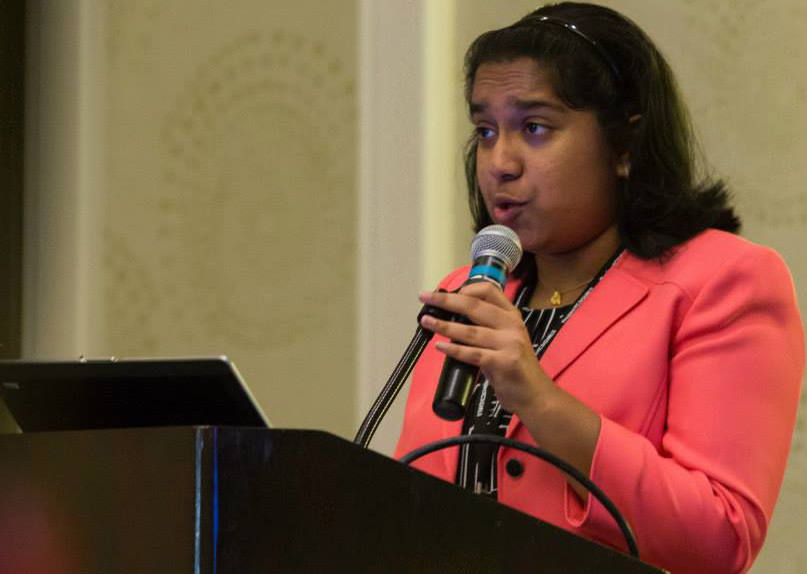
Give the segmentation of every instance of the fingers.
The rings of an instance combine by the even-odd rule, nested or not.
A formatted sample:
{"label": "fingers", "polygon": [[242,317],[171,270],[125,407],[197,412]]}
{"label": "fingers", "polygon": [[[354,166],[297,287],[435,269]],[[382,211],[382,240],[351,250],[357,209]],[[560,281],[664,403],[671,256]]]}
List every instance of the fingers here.
{"label": "fingers", "polygon": [[487,341],[485,345],[479,345],[467,344],[455,338],[449,341],[438,341],[435,345],[438,350],[459,361],[479,367],[492,382],[495,387],[497,375],[507,372],[520,372],[519,363],[522,357],[527,357],[529,361],[534,361],[534,356],[531,345],[524,349],[513,339],[498,333],[495,342]]}
{"label": "fingers", "polygon": [[493,348],[496,346],[497,332],[493,329],[486,327],[442,320],[437,319],[428,315],[424,315],[421,319],[421,325],[425,328],[444,336],[453,341],[463,345],[484,348]]}
{"label": "fingers", "polygon": [[447,311],[465,316],[474,324],[492,327],[502,327],[514,322],[521,322],[521,315],[501,291],[493,285],[486,282],[464,286],[458,293],[440,292],[429,292],[421,293],[419,297],[421,302],[441,308]]}
{"label": "fingers", "polygon": [[501,288],[488,281],[480,281],[463,286],[458,293],[485,301],[504,309],[510,308],[512,304],[504,294]]}
{"label": "fingers", "polygon": [[449,356],[460,361],[477,367],[481,367],[489,362],[484,359],[490,351],[474,347],[469,347],[451,342],[440,341],[435,344],[437,349]]}

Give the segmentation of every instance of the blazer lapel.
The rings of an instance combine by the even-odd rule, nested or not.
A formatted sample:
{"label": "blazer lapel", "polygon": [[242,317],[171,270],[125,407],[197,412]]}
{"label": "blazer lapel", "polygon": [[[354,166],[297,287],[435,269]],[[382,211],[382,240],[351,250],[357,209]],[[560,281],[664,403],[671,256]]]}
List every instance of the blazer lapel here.
{"label": "blazer lapel", "polygon": [[[646,286],[624,271],[618,265],[610,270],[559,332],[546,351],[540,362],[543,369],[551,379],[555,379],[579,356],[611,326],[638,304],[647,294],[648,290]],[[514,416],[508,428],[506,436],[510,437],[520,421]]]}

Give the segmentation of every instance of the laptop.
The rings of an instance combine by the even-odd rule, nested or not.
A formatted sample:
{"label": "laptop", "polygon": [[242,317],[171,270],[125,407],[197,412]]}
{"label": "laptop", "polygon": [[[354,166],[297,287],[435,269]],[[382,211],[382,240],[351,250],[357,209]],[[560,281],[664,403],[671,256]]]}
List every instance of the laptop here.
{"label": "laptop", "polygon": [[0,361],[0,400],[18,428],[24,432],[170,426],[235,426],[268,428],[270,424],[244,382],[234,364],[225,357],[173,359],[124,359],[57,361]]}

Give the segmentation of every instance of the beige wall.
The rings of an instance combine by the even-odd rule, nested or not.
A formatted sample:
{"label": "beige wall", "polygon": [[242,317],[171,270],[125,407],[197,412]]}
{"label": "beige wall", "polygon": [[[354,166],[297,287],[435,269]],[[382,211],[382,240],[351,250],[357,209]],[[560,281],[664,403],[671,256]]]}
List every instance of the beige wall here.
{"label": "beige wall", "polygon": [[[41,256],[29,278],[43,296],[29,305],[27,353],[39,356],[169,356],[228,355],[236,362],[272,421],[279,426],[315,427],[349,436],[355,425],[356,252],[357,186],[357,2],[350,0],[323,3],[313,0],[288,2],[138,1],[37,2],[42,43],[51,47],[38,55],[39,91],[49,95],[39,108],[36,156],[41,169],[31,175],[30,200],[39,204],[38,235],[32,239]],[[60,208],[76,217],[60,225]],[[49,325],[60,325],[62,333],[54,338]],[[76,76],[63,78],[63,69],[79,71]],[[59,103],[57,94],[75,95]]]}
{"label": "beige wall", "polygon": [[150,355],[228,354],[236,361],[275,425],[326,428],[346,434],[351,430],[354,397],[353,380],[356,196],[356,2],[136,2],[108,1],[106,17],[106,142],[103,256],[105,330],[97,345],[101,354]]}
{"label": "beige wall", "polygon": [[[426,154],[419,118],[425,96],[422,83],[424,3],[379,0],[333,2],[241,0],[225,5],[211,1],[71,0],[30,1],[29,61],[24,353],[29,357],[227,355],[235,360],[272,421],[279,426],[321,428],[350,438],[414,330],[418,288],[422,285],[421,164]],[[400,404],[373,446],[389,453],[400,425]]]}

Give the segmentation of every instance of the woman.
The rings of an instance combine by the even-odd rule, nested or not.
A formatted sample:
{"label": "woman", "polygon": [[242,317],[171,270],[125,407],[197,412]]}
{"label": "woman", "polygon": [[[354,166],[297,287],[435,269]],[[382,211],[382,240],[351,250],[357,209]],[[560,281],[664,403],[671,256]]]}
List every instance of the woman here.
{"label": "woman", "polygon": [[[457,293],[423,293],[420,301],[469,317],[473,326],[423,317],[423,326],[437,333],[415,370],[397,455],[432,441],[466,432],[494,432],[540,446],[575,465],[611,497],[632,526],[644,559],[674,572],[741,572],[747,570],[760,549],[781,483],[794,422],[804,362],[804,339],[790,275],[777,254],[733,235],[740,226],[721,183],[696,182],[689,124],[668,66],[651,41],[633,22],[610,9],[586,4],[565,3],[542,7],[511,26],[481,35],[466,54],[466,97],[474,129],[466,157],[470,203],[477,230],[491,223],[506,224],[517,233],[526,253],[503,293],[487,283],[466,285]],[[476,447],[446,450],[420,459],[417,467],[598,542],[624,548],[620,532],[600,504],[553,467],[505,447],[496,452]],[[445,355],[481,367],[466,420],[453,423],[436,418],[430,407]],[[439,286],[449,292],[463,286],[468,267],[455,270]]]}

